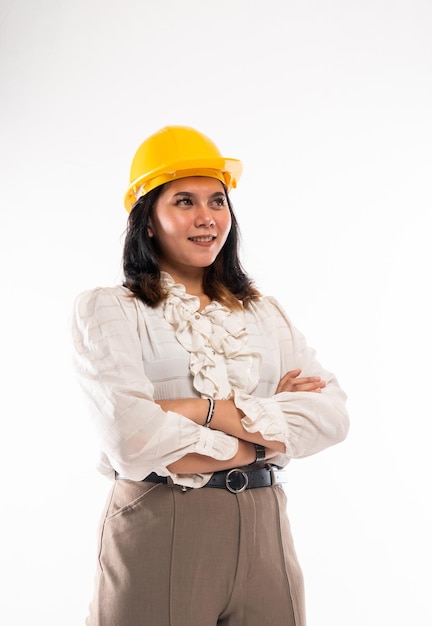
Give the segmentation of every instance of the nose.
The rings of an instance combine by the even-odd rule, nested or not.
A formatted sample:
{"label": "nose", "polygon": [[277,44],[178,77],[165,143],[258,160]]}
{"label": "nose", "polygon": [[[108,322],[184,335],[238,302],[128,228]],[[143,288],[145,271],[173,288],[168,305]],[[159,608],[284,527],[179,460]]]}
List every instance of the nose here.
{"label": "nose", "polygon": [[214,217],[211,210],[206,206],[199,206],[196,213],[195,220],[195,226],[200,227],[210,227],[215,225]]}

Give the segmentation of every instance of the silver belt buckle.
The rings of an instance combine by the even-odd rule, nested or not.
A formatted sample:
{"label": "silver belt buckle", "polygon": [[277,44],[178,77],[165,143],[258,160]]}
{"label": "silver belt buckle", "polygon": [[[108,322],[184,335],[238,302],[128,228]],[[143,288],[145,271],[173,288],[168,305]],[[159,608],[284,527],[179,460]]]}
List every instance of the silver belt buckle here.
{"label": "silver belt buckle", "polygon": [[[236,494],[244,492],[247,489],[249,481],[247,474],[243,471],[237,468],[234,468],[227,472],[225,479],[225,485],[228,491]],[[240,477],[242,483],[238,485],[231,483],[237,483]],[[234,479],[235,474],[236,478]]]}

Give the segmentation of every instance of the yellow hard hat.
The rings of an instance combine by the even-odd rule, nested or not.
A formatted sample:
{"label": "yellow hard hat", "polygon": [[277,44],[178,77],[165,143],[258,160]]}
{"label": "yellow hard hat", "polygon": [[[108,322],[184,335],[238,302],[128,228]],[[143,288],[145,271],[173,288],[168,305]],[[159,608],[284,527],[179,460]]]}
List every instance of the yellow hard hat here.
{"label": "yellow hard hat", "polygon": [[130,181],[125,198],[124,203],[128,213],[139,198],[158,186],[173,180],[190,176],[205,176],[216,178],[225,184],[229,191],[236,186],[242,172],[242,163],[236,159],[224,158],[215,144],[206,136],[193,128],[184,126],[166,126],[149,137],[140,145],[133,159],[130,174]]}

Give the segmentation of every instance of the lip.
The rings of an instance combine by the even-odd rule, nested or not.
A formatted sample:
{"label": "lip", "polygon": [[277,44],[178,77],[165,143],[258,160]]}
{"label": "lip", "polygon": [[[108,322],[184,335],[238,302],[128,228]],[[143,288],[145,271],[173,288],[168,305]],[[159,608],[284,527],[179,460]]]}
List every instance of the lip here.
{"label": "lip", "polygon": [[189,237],[188,240],[197,245],[203,246],[205,247],[209,246],[216,240],[216,236],[212,235],[201,235],[199,236],[193,237]]}

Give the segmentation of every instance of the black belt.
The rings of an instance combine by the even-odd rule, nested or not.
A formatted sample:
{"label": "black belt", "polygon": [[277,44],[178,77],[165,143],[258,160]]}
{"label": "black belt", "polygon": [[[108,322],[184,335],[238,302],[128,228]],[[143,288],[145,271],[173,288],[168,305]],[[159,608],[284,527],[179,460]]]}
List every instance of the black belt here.
{"label": "black belt", "polygon": [[[202,487],[219,488],[224,488],[233,493],[241,493],[247,489],[251,489],[276,485],[282,483],[287,482],[287,472],[282,471],[276,466],[268,465],[264,468],[254,469],[248,470],[236,468],[230,470],[214,472],[209,482]],[[153,472],[142,480],[142,482],[147,482],[167,484],[173,484],[172,479],[168,477],[164,477]],[[116,479],[127,479],[127,477],[117,474]]]}

